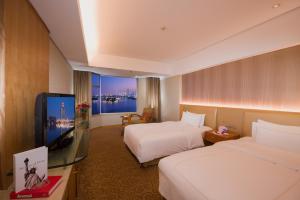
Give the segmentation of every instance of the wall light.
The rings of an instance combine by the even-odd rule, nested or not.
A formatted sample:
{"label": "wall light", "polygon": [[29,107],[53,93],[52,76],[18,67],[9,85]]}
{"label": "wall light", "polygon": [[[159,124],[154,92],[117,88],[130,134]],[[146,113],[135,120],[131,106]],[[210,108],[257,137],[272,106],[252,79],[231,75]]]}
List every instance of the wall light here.
{"label": "wall light", "polygon": [[277,3],[273,5],[272,8],[279,8],[280,7],[280,3]]}
{"label": "wall light", "polygon": [[204,103],[186,102],[184,101],[179,103],[182,105],[192,105],[201,106],[214,107],[229,108],[244,109],[255,110],[272,111],[287,112],[300,113],[300,109],[299,107],[294,109],[292,108],[275,108],[271,106],[262,106],[238,104],[227,104],[209,103]]}

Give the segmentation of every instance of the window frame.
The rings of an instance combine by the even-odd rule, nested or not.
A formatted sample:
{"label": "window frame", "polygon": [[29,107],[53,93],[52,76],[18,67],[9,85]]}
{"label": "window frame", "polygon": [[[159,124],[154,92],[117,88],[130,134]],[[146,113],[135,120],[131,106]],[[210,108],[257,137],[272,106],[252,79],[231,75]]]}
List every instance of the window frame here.
{"label": "window frame", "polygon": [[[99,108],[99,112],[95,113],[93,113],[93,107],[91,110],[92,116],[96,115],[100,115],[101,113],[101,75],[96,73],[92,73],[91,82],[91,92],[92,96],[91,94],[92,98],[91,96],[92,100],[91,98],[92,102],[92,106],[93,104],[93,91],[94,87],[99,87],[98,88],[98,95],[99,93],[98,100]],[[98,85],[95,86],[93,83],[93,76],[96,76],[94,75],[98,76],[99,80],[99,81]]]}
{"label": "window frame", "polygon": [[[114,76],[112,75],[104,75],[92,72],[92,75],[96,75],[99,76],[99,99],[100,97],[99,106],[99,113],[97,113],[93,114],[93,110],[91,110],[92,116],[105,115],[118,115],[126,113],[137,113],[138,107],[138,82],[137,78],[133,77]],[[136,100],[135,105],[136,111],[130,112],[131,111],[119,112],[102,113],[102,108],[101,104],[102,98],[102,94],[101,85],[102,87],[101,77],[113,77],[126,78],[130,78],[135,79],[136,83]],[[93,82],[91,85],[91,89],[93,89]]]}

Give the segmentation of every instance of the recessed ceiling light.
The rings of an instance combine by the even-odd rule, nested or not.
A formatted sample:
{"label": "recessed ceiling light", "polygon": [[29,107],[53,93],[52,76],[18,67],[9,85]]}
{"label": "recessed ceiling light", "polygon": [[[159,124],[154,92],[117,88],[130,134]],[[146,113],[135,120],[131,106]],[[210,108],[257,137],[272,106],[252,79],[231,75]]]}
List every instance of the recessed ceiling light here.
{"label": "recessed ceiling light", "polygon": [[275,4],[271,7],[274,8],[279,8],[280,7],[280,3],[276,3],[278,4]]}
{"label": "recessed ceiling light", "polygon": [[166,26],[162,26],[160,29],[163,31],[164,31],[168,28]]}

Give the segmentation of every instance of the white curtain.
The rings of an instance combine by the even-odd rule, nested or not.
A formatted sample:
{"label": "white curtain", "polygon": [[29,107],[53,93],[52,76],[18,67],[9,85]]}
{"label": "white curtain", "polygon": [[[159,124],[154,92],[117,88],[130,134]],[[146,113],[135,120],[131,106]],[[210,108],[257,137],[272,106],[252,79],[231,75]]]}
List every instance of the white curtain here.
{"label": "white curtain", "polygon": [[149,107],[154,108],[154,117],[155,121],[160,121],[160,104],[161,106],[160,97],[160,79],[158,78],[150,77],[146,79],[146,106]]}
{"label": "white curtain", "polygon": [[89,93],[89,86],[90,82],[89,73],[91,72],[78,71],[74,71],[74,80],[73,78],[74,86],[74,93],[76,97],[76,105],[77,105],[84,102],[88,103],[90,102]]}

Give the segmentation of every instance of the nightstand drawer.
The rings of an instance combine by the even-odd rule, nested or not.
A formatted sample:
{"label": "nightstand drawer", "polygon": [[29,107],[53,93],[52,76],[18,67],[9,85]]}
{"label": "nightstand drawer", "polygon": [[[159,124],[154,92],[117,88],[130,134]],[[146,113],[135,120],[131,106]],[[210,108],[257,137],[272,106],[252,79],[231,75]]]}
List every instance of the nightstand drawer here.
{"label": "nightstand drawer", "polygon": [[216,141],[221,139],[215,134],[211,133],[212,134],[206,134],[205,136],[205,140],[210,141]]}

